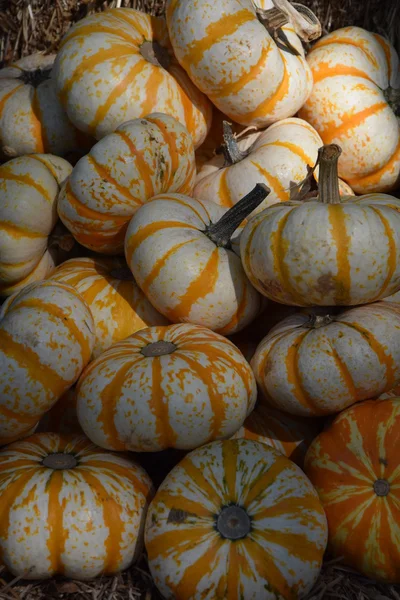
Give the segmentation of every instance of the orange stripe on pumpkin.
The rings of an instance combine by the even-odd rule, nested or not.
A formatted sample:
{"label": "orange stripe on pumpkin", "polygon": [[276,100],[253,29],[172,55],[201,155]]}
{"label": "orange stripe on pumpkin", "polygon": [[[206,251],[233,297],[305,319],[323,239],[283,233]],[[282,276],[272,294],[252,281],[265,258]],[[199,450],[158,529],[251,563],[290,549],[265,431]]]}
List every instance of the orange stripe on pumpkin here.
{"label": "orange stripe on pumpkin", "polygon": [[287,351],[285,363],[287,374],[287,382],[291,385],[293,394],[301,406],[310,410],[310,412],[317,416],[324,414],[324,411],[316,406],[313,401],[304,388],[298,363],[300,356],[300,347],[305,338],[309,335],[312,330],[300,333],[291,346]]}
{"label": "orange stripe on pumpkin", "polygon": [[168,397],[162,387],[163,373],[163,362],[162,357],[154,357],[150,359],[151,361],[152,376],[151,379],[151,397],[149,400],[149,406],[155,420],[155,425],[157,440],[161,447],[166,448],[174,447],[177,439],[176,433],[170,424],[170,419],[168,403]]}
{"label": "orange stripe on pumpkin", "polygon": [[390,282],[391,282],[397,266],[397,256],[398,254],[396,246],[395,233],[391,227],[389,221],[376,206],[370,205],[369,207],[374,211],[383,224],[388,242],[387,263],[387,274],[384,282],[375,298],[371,299],[370,302],[372,302],[376,299],[382,297]]}
{"label": "orange stripe on pumpkin", "polygon": [[12,172],[10,167],[7,163],[0,168],[0,176],[1,180],[10,181],[15,181],[21,184],[29,186],[33,188],[48,202],[52,203],[54,199],[50,195],[48,191],[28,174],[17,174]]}
{"label": "orange stripe on pumpkin", "polygon": [[314,159],[310,158],[305,152],[303,148],[291,142],[273,141],[274,142],[269,142],[257,147],[257,151],[262,148],[271,147],[281,147],[286,149],[298,156],[302,161],[310,166],[314,166]]}
{"label": "orange stripe on pumpkin", "polygon": [[48,140],[45,128],[42,122],[43,117],[36,88],[33,88],[33,93],[31,105],[32,109],[31,115],[31,124],[32,136],[35,141],[35,152],[40,153],[45,153],[48,149]]}
{"label": "orange stripe on pumpkin", "polygon": [[[180,161],[180,152],[177,146],[177,134],[174,132],[168,129],[164,121],[155,117],[147,117],[146,121],[158,127],[169,150],[169,157],[171,162],[170,166],[169,175],[166,179],[164,189],[168,190],[171,188],[175,175],[178,170]],[[183,193],[187,190],[186,181],[185,184],[176,189],[174,186],[174,191]]]}
{"label": "orange stripe on pumpkin", "polygon": [[48,550],[48,557],[51,567],[52,573],[64,574],[64,567],[62,555],[65,551],[66,542],[68,538],[68,531],[63,527],[64,519],[64,513],[67,501],[67,497],[61,498],[61,494],[64,483],[64,472],[61,470],[54,470],[49,472],[49,478],[46,483],[46,487],[48,495],[48,511],[47,515],[48,533],[48,538],[46,542]]}
{"label": "orange stripe on pumpkin", "polygon": [[265,100],[252,111],[245,114],[246,121],[252,120],[266,115],[272,113],[278,103],[283,100],[289,91],[289,75],[284,61],[282,61],[283,69],[283,74],[282,79],[271,96]]}
{"label": "orange stripe on pumpkin", "polygon": [[[385,109],[388,109],[388,104],[385,102],[378,102],[369,107],[366,108],[357,113],[351,115],[339,126],[332,124],[328,124],[327,128],[319,132],[325,144],[329,144],[342,136],[349,136],[353,134],[353,129],[365,122],[366,119]],[[350,186],[351,184],[351,180],[347,180]]]}
{"label": "orange stripe on pumpkin", "polygon": [[248,281],[244,280],[242,288],[242,292],[240,301],[237,308],[229,322],[222,328],[216,331],[221,335],[225,335],[238,325],[240,321],[244,315],[247,307],[248,296],[247,289]]}
{"label": "orange stripe on pumpkin", "polygon": [[179,250],[186,245],[198,241],[194,238],[177,244],[168,250],[163,256],[156,260],[153,267],[150,272],[141,284],[141,288],[144,294],[148,294],[149,288],[154,282],[169,259]]}
{"label": "orange stripe on pumpkin", "polygon": [[391,173],[397,167],[396,162],[400,160],[400,140],[395,151],[391,157],[388,162],[379,169],[372,173],[362,177],[347,179],[347,182],[351,187],[356,186],[365,186],[367,187],[379,184],[382,177],[387,173]]}
{"label": "orange stripe on pumpkin", "polygon": [[136,162],[139,178],[143,181],[145,189],[145,198],[141,199],[141,203],[149,199],[156,194],[152,180],[149,173],[149,165],[144,155],[144,151],[139,151],[128,135],[124,131],[118,130],[113,132],[124,140],[130,151]]}
{"label": "orange stripe on pumpkin", "polygon": [[372,65],[376,68],[379,68],[379,65],[373,53],[368,49],[366,40],[356,39],[342,38],[339,36],[334,35],[328,38],[322,38],[314,45],[313,49],[324,47],[328,46],[332,44],[349,45],[354,47],[363,52]]}
{"label": "orange stripe on pumpkin", "polygon": [[[0,228],[3,232],[12,237],[19,239],[24,237],[32,239],[41,238],[46,239],[48,236],[42,233],[30,231],[20,226],[13,223],[9,223],[4,221],[0,221]],[[14,267],[21,265],[26,264],[26,262],[18,263],[13,262],[12,265]]]}
{"label": "orange stripe on pumpkin", "polygon": [[[215,567],[218,553],[225,541],[209,535],[207,549],[202,549],[202,551],[184,571],[181,575],[178,583],[176,585],[169,579],[169,586],[174,593],[175,598],[195,598],[198,594],[198,590],[199,582],[204,578],[211,579],[212,572]],[[203,541],[205,534],[205,530],[203,536],[198,539]],[[184,551],[179,545],[179,553]],[[229,600],[232,600],[229,595]]]}
{"label": "orange stripe on pumpkin", "polygon": [[0,116],[2,116],[1,113],[4,109],[7,102],[14,94],[15,92],[25,86],[22,84],[18,85],[6,94],[0,99]]}
{"label": "orange stripe on pumpkin", "polygon": [[196,227],[182,222],[174,221],[161,221],[159,222],[151,223],[141,228],[126,240],[126,254],[127,262],[131,263],[134,253],[143,242],[156,233],[164,230],[178,228],[195,230],[198,231]]}
{"label": "orange stripe on pumpkin", "polygon": [[114,186],[121,195],[129,200],[131,205],[132,203],[135,207],[142,204],[141,200],[133,196],[129,190],[118,182],[110,173],[109,167],[99,164],[94,157],[89,153],[86,158],[87,158],[88,162],[92,165],[96,172],[102,180],[105,180]]}
{"label": "orange stripe on pumpkin", "polygon": [[122,30],[110,25],[106,25],[105,22],[98,21],[94,23],[85,24],[81,22],[78,28],[67,33],[61,43],[60,48],[66,45],[66,43],[73,39],[80,37],[85,38],[93,34],[112,35],[112,41],[119,37],[118,43],[122,40],[127,44],[127,48],[132,53],[136,51],[140,42],[144,40],[140,34],[135,36],[136,32],[134,28],[132,28],[132,32],[127,33]]}
{"label": "orange stripe on pumpkin", "polygon": [[[74,194],[71,188],[70,180],[68,180],[65,189],[65,193],[66,199],[72,208],[74,209],[78,216],[88,220],[90,222],[83,225],[85,231],[91,229],[98,229],[98,224],[93,223],[92,221],[113,222],[116,227],[126,224],[131,218],[129,215],[117,215],[110,212],[101,212],[91,208],[87,205],[82,203]],[[74,226],[79,228],[83,226],[78,221],[74,222]],[[102,237],[104,234],[98,231],[97,233]],[[94,233],[90,235],[95,235],[95,231]]]}
{"label": "orange stripe on pumpkin", "polygon": [[234,205],[229,187],[227,181],[228,171],[228,167],[222,170],[220,176],[219,187],[217,195],[220,202],[222,206],[230,208]]}
{"label": "orange stripe on pumpkin", "polygon": [[374,80],[365,72],[355,67],[350,66],[343,64],[338,64],[332,65],[329,63],[323,62],[319,62],[318,66],[314,67],[313,72],[313,77],[314,85],[324,79],[330,77],[352,76],[361,78],[366,79],[371,82],[375,84]]}
{"label": "orange stripe on pumpkin", "polygon": [[339,204],[328,204],[328,218],[331,226],[330,233],[336,248],[336,254],[337,274],[334,278],[336,290],[335,295],[335,304],[339,304],[346,305],[350,304],[351,276],[351,269],[349,257],[351,246],[351,237],[348,233],[346,227],[346,214],[343,205]]}
{"label": "orange stripe on pumpkin", "polygon": [[274,176],[258,163],[254,161],[250,162],[267,181],[269,186],[277,196],[279,200],[283,202],[289,200],[289,193],[283,186],[277,176]]}

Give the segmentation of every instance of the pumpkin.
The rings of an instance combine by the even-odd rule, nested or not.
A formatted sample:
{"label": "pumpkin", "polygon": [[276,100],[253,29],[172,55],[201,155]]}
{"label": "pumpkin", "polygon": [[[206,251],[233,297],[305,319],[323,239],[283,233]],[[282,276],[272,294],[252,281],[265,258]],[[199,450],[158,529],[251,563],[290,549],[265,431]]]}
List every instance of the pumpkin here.
{"label": "pumpkin", "polygon": [[312,77],[298,33],[305,40],[311,41],[321,35],[320,24],[311,12],[300,5],[301,13],[286,0],[264,2],[265,9],[256,7],[253,2],[238,2],[234,0],[223,0],[217,3],[206,0],[167,0],[166,17],[172,46],[179,62],[199,89],[207,95],[218,109],[238,123],[262,127],[279,120],[294,115],[304,103],[311,91]]}
{"label": "pumpkin", "polygon": [[255,318],[263,307],[263,299],[250,283],[244,272],[238,252],[238,244],[230,240],[240,235],[237,229],[243,220],[266,196],[269,191],[265,186],[259,185],[239,203],[228,212],[214,203],[190,198],[180,194],[166,194],[157,196],[139,210],[131,220],[125,237],[125,256],[137,283],[153,305],[172,322],[189,322],[207,327],[225,335],[241,330]]}
{"label": "pumpkin", "polygon": [[165,113],[175,118],[187,128],[191,135],[195,146],[199,146],[205,138],[211,123],[212,112],[210,103],[192,83],[177,61],[172,50],[164,20],[130,8],[116,8],[88,16],[77,23],[64,35],[54,66],[54,78],[59,98],[71,121],[81,130],[99,139],[112,132],[121,124],[132,119],[141,118],[154,112]]}
{"label": "pumpkin", "polygon": [[42,279],[54,268],[56,257],[55,249],[53,245],[54,239],[51,235],[57,223],[57,197],[62,183],[72,170],[72,166],[64,159],[48,154],[37,154],[13,159],[0,166],[0,296],[9,296],[29,283]]}
{"label": "pumpkin", "polygon": [[318,199],[305,202],[296,201],[277,204],[252,217],[244,229],[240,241],[240,249],[244,269],[254,287],[268,298],[287,305],[308,306],[355,305],[373,302],[397,292],[400,287],[400,200],[386,194],[369,194],[358,197],[340,198],[337,175],[337,162],[341,149],[334,144],[320,149],[319,194]]}
{"label": "pumpkin", "polygon": [[378,302],[369,305],[346,309],[337,312],[317,311],[313,314],[299,313],[288,317],[274,327],[259,345],[251,363],[257,381],[263,392],[259,400],[270,406],[295,415],[314,416],[334,414],[356,402],[375,397],[391,389],[400,382],[400,310],[397,305],[383,302]]}
{"label": "pumpkin", "polygon": [[298,417],[276,410],[264,405],[259,402],[253,412],[248,416],[243,425],[234,435],[232,439],[248,439],[263,443],[274,448],[279,451],[302,468],[306,452],[311,443],[317,435],[322,430],[322,423],[316,419]]}
{"label": "pumpkin", "polygon": [[166,599],[193,600],[216,598],[256,600],[275,598],[287,600],[304,597],[312,587],[318,577],[327,540],[326,518],[316,492],[300,468],[276,450],[264,444],[250,440],[227,440],[214,442],[190,452],[167,476],[150,504],[145,527],[145,542],[150,570],[157,587]]}
{"label": "pumpkin", "polygon": [[312,443],[306,455],[304,470],[317,490],[328,519],[329,533],[329,549],[333,557],[342,557],[342,562],[353,567],[368,577],[386,582],[400,583],[400,552],[397,532],[400,516],[399,511],[400,397],[387,400],[362,402],[342,412]]}
{"label": "pumpkin", "polygon": [[55,403],[75,382],[90,358],[94,343],[94,325],[91,313],[83,298],[70,286],[57,282],[46,281],[31,283],[18,293],[9,298],[0,311],[0,371],[3,375],[0,379],[0,445],[7,443],[10,438],[23,437]]}
{"label": "pumpkin", "polygon": [[204,200],[211,200],[223,206],[230,207],[246,194],[259,182],[265,183],[272,191],[255,212],[259,212],[271,205],[291,199],[296,186],[306,178],[309,169],[315,164],[322,141],[316,131],[305,121],[295,118],[288,118],[271,125],[266,131],[250,134],[237,140],[233,137],[229,124],[225,123],[223,154],[217,155],[204,165],[203,169],[198,173],[194,190],[194,196]]}
{"label": "pumpkin", "polygon": [[231,436],[242,424],[253,408],[256,400],[256,385],[250,366],[236,347],[225,338],[203,327],[189,324],[179,324],[147,328],[112,346],[89,365],[82,374],[77,385],[77,412],[79,421],[86,435],[95,443],[107,449],[153,452],[169,448],[191,449],[214,439]]}
{"label": "pumpkin", "polygon": [[125,234],[130,218],[140,206],[155,195],[167,192],[192,193],[195,175],[194,150],[191,137],[185,128],[174,118],[164,114],[152,114],[143,119],[137,119],[126,122],[96,144],[89,153],[76,164],[71,175],[61,191],[58,202],[58,212],[62,221],[80,244],[92,250],[108,254],[122,253]]}
{"label": "pumpkin", "polygon": [[325,144],[338,143],[344,151],[339,162],[339,175],[349,183],[356,193],[363,194],[370,192],[389,191],[397,186],[400,173],[400,129],[396,116],[400,94],[400,76],[398,56],[392,45],[379,34],[371,33],[358,27],[350,26],[335,31],[321,38],[312,48],[307,57],[308,63],[312,69],[314,84],[311,94],[298,115],[311,123],[321,136]]}
{"label": "pumpkin", "polygon": [[43,415],[38,424],[36,431],[37,433],[46,432],[51,432],[61,434],[84,434],[78,420],[76,408],[77,400],[75,387],[72,387],[63,394],[59,400],[54,404],[50,410]]}
{"label": "pumpkin", "polygon": [[90,146],[90,140],[75,128],[68,119],[57,97],[54,83],[51,79],[51,69],[56,55],[45,56],[38,53],[7,64],[8,66],[0,70],[0,154],[7,158],[11,158],[25,154],[40,153],[51,153],[59,156],[83,154]]}
{"label": "pumpkin", "polygon": [[167,319],[157,312],[137,285],[130,270],[123,259],[118,257],[106,258],[73,258],[63,263],[50,274],[49,279],[72,285],[81,295],[89,307],[93,316],[95,325],[95,342],[92,357],[96,357],[113,344],[127,337],[138,330],[154,325],[164,325],[168,323]]}
{"label": "pumpkin", "polygon": [[143,469],[130,458],[104,451],[91,443],[83,436],[48,434],[42,433],[9,445],[0,451],[0,560],[13,575],[26,579],[47,579],[58,573],[75,579],[86,580],[104,574],[112,574],[128,567],[140,556],[144,521],[152,490],[151,480]]}

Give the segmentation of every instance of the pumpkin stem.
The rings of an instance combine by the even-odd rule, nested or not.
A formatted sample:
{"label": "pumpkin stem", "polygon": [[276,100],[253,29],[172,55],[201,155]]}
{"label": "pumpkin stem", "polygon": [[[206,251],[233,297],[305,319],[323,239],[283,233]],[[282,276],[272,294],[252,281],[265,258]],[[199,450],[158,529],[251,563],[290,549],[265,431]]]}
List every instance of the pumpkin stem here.
{"label": "pumpkin stem", "polygon": [[319,175],[318,179],[319,199],[320,202],[328,204],[338,204],[341,202],[340,195],[338,171],[338,161],[342,151],[340,147],[334,143],[330,145],[325,145],[318,150],[318,155],[317,164],[319,164]]}
{"label": "pumpkin stem", "polygon": [[222,154],[223,152],[226,162],[226,166],[230,166],[238,163],[242,160],[247,157],[250,152],[250,148],[246,151],[242,151],[239,147],[230,123],[224,120],[223,123],[223,136],[224,142],[221,146]]}
{"label": "pumpkin stem", "polygon": [[387,480],[383,479],[378,479],[374,482],[373,486],[374,492],[375,492],[377,496],[383,497],[388,495],[390,490],[390,484]]}
{"label": "pumpkin stem", "polygon": [[251,520],[245,509],[236,505],[224,506],[216,519],[216,528],[221,537],[226,539],[235,540],[244,538],[251,532]]}
{"label": "pumpkin stem", "polygon": [[141,349],[141,354],[147,357],[157,357],[169,354],[171,354],[176,351],[177,347],[174,343],[162,340],[151,343]]}
{"label": "pumpkin stem", "polygon": [[291,24],[299,38],[303,41],[308,43],[320,37],[322,33],[321,23],[313,12],[307,7],[297,3],[291,3],[287,0],[272,0],[275,8],[267,9],[262,9],[255,6],[256,13],[259,20],[266,28],[272,37],[276,42],[280,41],[284,43],[290,51],[297,55],[300,53],[291,45],[282,29],[285,24]]}
{"label": "pumpkin stem", "polygon": [[383,91],[384,97],[392,109],[396,116],[400,116],[400,89],[389,87]]}
{"label": "pumpkin stem", "polygon": [[78,462],[76,458],[71,454],[64,453],[60,452],[61,453],[56,453],[47,455],[42,461],[42,465],[48,468],[55,469],[53,470],[71,469],[77,466]]}
{"label": "pumpkin stem", "polygon": [[171,60],[170,56],[167,50],[161,46],[158,42],[153,40],[154,41],[146,41],[141,44],[140,49],[140,53],[144,59],[154,65],[165,69],[169,68]]}
{"label": "pumpkin stem", "polygon": [[21,81],[25,84],[28,84],[36,88],[42,83],[47,80],[51,78],[51,67],[45,68],[39,68],[31,70],[23,70],[18,78]]}
{"label": "pumpkin stem", "polygon": [[203,232],[219,247],[229,248],[232,235],[245,218],[249,216],[261,203],[270,193],[270,189],[264,184],[259,183],[244,197],[223,215],[220,220],[208,226]]}
{"label": "pumpkin stem", "polygon": [[305,323],[305,326],[310,328],[315,329],[328,325],[334,321],[335,319],[330,314],[321,315],[313,313],[309,316],[309,320]]}

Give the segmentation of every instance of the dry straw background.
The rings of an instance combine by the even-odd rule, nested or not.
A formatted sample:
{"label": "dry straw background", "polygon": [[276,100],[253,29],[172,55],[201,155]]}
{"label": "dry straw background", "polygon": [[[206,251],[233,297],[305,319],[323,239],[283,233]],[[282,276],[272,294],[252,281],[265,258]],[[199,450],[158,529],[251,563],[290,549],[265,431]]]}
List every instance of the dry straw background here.
{"label": "dry straw background", "polygon": [[[163,15],[166,0],[0,0],[0,67],[23,56],[36,52],[52,53],[56,51],[61,38],[70,26],[90,13],[112,7],[131,7],[157,15]],[[153,586],[144,555],[138,565],[117,576],[100,578],[91,582],[81,582],[59,579],[55,579],[45,582],[31,582],[11,577],[0,564],[0,600],[162,600]],[[322,22],[324,34],[347,25],[357,25],[387,36],[400,53],[400,0],[302,0],[303,4],[309,6]],[[337,561],[325,563],[320,579],[306,600],[400,600],[400,585],[386,585],[366,579],[343,566]],[[160,456],[147,457],[145,466],[154,480],[160,479]],[[165,474],[170,469],[179,457],[171,453],[163,457]]]}

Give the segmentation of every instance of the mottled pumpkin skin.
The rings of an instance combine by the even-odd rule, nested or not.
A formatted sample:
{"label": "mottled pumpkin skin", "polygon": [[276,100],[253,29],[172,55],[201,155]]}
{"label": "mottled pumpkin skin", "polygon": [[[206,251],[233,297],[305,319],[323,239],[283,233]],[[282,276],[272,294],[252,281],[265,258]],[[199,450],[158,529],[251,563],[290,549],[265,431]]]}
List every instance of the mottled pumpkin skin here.
{"label": "mottled pumpkin skin", "polygon": [[[88,16],[74,25],[64,36],[54,65],[54,78],[59,98],[71,121],[80,129],[99,139],[112,132],[120,125],[128,120],[144,117],[154,112],[165,113],[175,118],[189,130],[196,148],[204,140],[211,125],[212,111],[210,102],[195,86],[178,63],[171,48],[166,25],[164,20],[130,8],[116,8]],[[141,54],[143,42],[155,43],[166,56],[167,64],[163,65],[163,58],[156,65]]]}
{"label": "mottled pumpkin skin", "polygon": [[[297,50],[297,55],[279,43],[279,47],[256,16],[256,9],[252,2],[238,2],[234,0],[221,0],[217,3],[210,0],[168,0],[166,8],[167,23],[172,45],[178,60],[197,87],[207,95],[219,110],[238,123],[263,127],[274,122],[294,115],[304,103],[311,91],[312,85],[311,71],[306,61],[303,47],[291,25],[282,27],[291,45]],[[272,2],[264,2],[264,8],[271,8]]]}
{"label": "mottled pumpkin skin", "polygon": [[57,221],[57,197],[62,183],[72,171],[72,167],[65,159],[49,154],[36,154],[13,159],[0,166],[0,296],[6,297],[21,289],[27,284],[44,278],[54,267],[56,258],[49,247],[49,237]]}
{"label": "mottled pumpkin skin", "polygon": [[264,299],[250,283],[243,269],[239,254],[239,238],[242,227],[238,228],[232,237],[232,248],[227,248],[216,244],[204,233],[209,226],[219,221],[227,210],[210,201],[203,201],[184,195],[170,193],[156,196],[136,213],[129,224],[125,239],[125,255],[136,281],[153,305],[172,322],[188,322],[207,327],[224,335],[231,334],[244,328],[259,314],[264,305]]}
{"label": "mottled pumpkin skin", "polygon": [[251,363],[258,383],[263,391],[260,400],[270,406],[294,415],[315,416],[334,414],[356,402],[376,397],[392,388],[400,382],[400,311],[397,305],[383,302],[368,305],[346,310],[335,315],[333,322],[316,328],[310,327],[309,315],[300,313],[287,318],[273,328],[259,345]]}
{"label": "mottled pumpkin skin", "polygon": [[[242,424],[254,407],[257,395],[255,380],[250,366],[236,347],[225,338],[203,327],[185,324],[147,328],[114,345],[89,365],[81,375],[77,388],[78,399],[77,406],[78,419],[86,435],[95,443],[107,449],[155,452],[169,448],[191,449],[215,439],[231,436]],[[142,354],[149,345],[161,341],[174,344],[176,349],[169,354],[151,357]]]}
{"label": "mottled pumpkin skin", "polygon": [[298,417],[273,409],[261,403],[260,398],[255,409],[247,418],[243,425],[234,435],[232,439],[249,439],[263,443],[274,448],[283,454],[302,468],[307,450],[310,445],[322,428],[322,420]]}
{"label": "mottled pumpkin skin", "polygon": [[84,258],[70,259],[58,267],[50,274],[49,279],[72,285],[83,297],[90,309],[95,323],[95,342],[92,359],[99,355],[113,344],[148,326],[168,324],[168,320],[155,309],[137,285],[124,259],[118,257],[106,258]]}
{"label": "mottled pumpkin skin", "polygon": [[[111,574],[127,568],[140,554],[142,547],[142,532],[148,504],[152,495],[152,483],[146,472],[130,458],[105,451],[92,444],[83,436],[66,435],[62,436],[52,433],[41,433],[9,445],[0,451],[0,560],[13,575],[27,579],[46,579],[58,574],[81,580],[86,580],[104,574]],[[68,469],[54,469],[41,464],[50,455],[59,453],[73,456],[78,464]]]}
{"label": "mottled pumpkin skin", "polygon": [[225,157],[220,154],[204,165],[197,175],[194,196],[204,200],[210,200],[227,207],[231,207],[254,188],[257,183],[265,183],[272,191],[253,213],[253,215],[276,203],[290,200],[294,192],[293,186],[300,183],[308,175],[308,168],[313,167],[317,160],[318,150],[323,144],[320,137],[313,127],[303,120],[296,118],[288,118],[275,123],[263,132],[250,133],[245,137],[239,138],[237,142],[239,149],[244,153],[249,147],[249,154],[238,163],[226,167]]}
{"label": "mottled pumpkin skin", "polygon": [[[230,440],[211,443],[189,453],[166,477],[150,506],[146,521],[145,542],[151,573],[157,586],[165,598],[180,600],[217,600],[243,598],[247,600],[292,600],[303,597],[312,587],[318,577],[327,540],[326,518],[315,491],[301,470],[278,451],[264,444],[250,440]],[[250,532],[240,539],[225,538],[218,532],[217,519],[228,506],[240,506],[247,514],[251,523]]]}
{"label": "mottled pumpkin skin", "polygon": [[125,234],[129,221],[138,208],[155,195],[167,192],[190,194],[193,190],[195,175],[195,164],[194,149],[191,137],[186,129],[174,118],[165,114],[155,113],[143,118],[125,122],[113,132],[98,142],[85,157],[78,161],[71,175],[61,191],[58,202],[58,212],[61,219],[80,244],[94,251],[107,254],[122,254]]}
{"label": "mottled pumpkin skin", "polygon": [[24,436],[55,403],[75,382],[90,359],[94,344],[94,324],[92,315],[84,300],[73,287],[57,282],[45,281],[31,284],[7,300],[0,312],[0,395],[0,445],[8,443],[9,440]]}
{"label": "mottled pumpkin skin", "polygon": [[339,174],[358,194],[377,191],[390,191],[397,186],[400,173],[400,128],[394,112],[385,98],[385,91],[390,86],[398,90],[400,86],[399,60],[396,51],[384,37],[357,27],[352,26],[339,29],[321,38],[307,55],[307,61],[312,70],[314,83],[312,92],[298,115],[311,123],[321,136],[325,144],[337,143],[343,151],[339,161]]}
{"label": "mottled pumpkin skin", "polygon": [[0,155],[11,158],[27,154],[38,153],[50,153],[60,156],[65,156],[70,153],[81,155],[90,148],[91,139],[84,135],[72,125],[58,100],[54,84],[51,78],[51,70],[56,55],[45,55],[37,53],[10,63],[4,68],[0,70]]}
{"label": "mottled pumpkin skin", "polygon": [[400,553],[398,535],[400,497],[399,484],[400,440],[399,436],[400,418],[400,398],[362,402],[342,412],[314,441],[307,452],[304,470],[317,490],[328,519],[330,552],[336,557],[343,556],[343,561],[368,577],[386,582],[400,583]]}
{"label": "mottled pumpkin skin", "polygon": [[341,203],[329,204],[318,201],[279,203],[252,217],[245,227],[240,239],[240,247],[243,266],[252,284],[268,298],[287,305],[310,306],[356,305],[370,303],[397,292],[400,287],[400,200],[388,194],[373,193],[358,197],[343,198]]}

